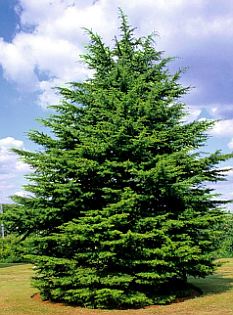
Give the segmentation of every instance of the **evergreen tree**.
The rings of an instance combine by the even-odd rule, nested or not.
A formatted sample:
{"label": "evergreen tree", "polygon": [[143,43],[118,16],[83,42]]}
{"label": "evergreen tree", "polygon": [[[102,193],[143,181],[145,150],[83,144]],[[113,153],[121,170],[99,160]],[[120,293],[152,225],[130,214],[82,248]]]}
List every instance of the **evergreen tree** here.
{"label": "evergreen tree", "polygon": [[18,210],[5,213],[5,220],[10,228],[30,239],[31,256],[38,269],[33,283],[39,288],[42,298],[95,308],[114,308],[139,307],[156,303],[168,303],[188,288],[187,276],[205,277],[214,271],[213,254],[217,232],[212,229],[222,217],[221,203],[206,183],[225,179],[217,165],[230,157],[219,152],[204,154],[199,151],[207,139],[207,131],[214,123],[209,121],[184,122],[185,106],[180,100],[190,89],[180,85],[179,80],[182,70],[172,75],[167,68],[171,58],[166,58],[154,48],[153,36],[136,38],[123,13],[121,13],[120,37],[115,39],[113,48],[106,46],[99,35],[89,31],[90,41],[83,59],[93,72],[93,77],[83,82],[75,82],[66,87],[59,88],[61,103],[53,107],[54,113],[40,122],[50,130],[49,134],[35,130],[29,132],[29,137],[33,142],[42,146],[41,150],[34,152],[15,150],[33,169],[26,189],[29,193],[28,197],[14,196]]}

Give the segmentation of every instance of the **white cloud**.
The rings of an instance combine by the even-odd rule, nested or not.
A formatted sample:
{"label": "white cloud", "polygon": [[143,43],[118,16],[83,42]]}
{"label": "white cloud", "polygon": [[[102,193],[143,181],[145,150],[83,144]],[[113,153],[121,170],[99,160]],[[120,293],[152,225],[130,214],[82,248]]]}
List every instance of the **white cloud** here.
{"label": "white cloud", "polygon": [[22,197],[25,197],[29,195],[27,192],[23,191],[19,191],[15,192],[15,195]]}
{"label": "white cloud", "polygon": [[13,137],[5,137],[7,138],[0,139],[0,150],[3,151],[8,151],[10,147],[11,148],[23,148],[23,141],[14,139]]}
{"label": "white cloud", "polygon": [[232,164],[231,166],[229,165],[225,165],[227,166],[220,167],[219,169],[223,170],[225,176],[230,177],[231,177],[231,180],[233,180],[233,168]]}
{"label": "white cloud", "polygon": [[229,149],[232,149],[233,151],[233,137],[230,142],[228,144]]}
{"label": "white cloud", "polygon": [[41,92],[38,101],[44,107],[51,101],[57,100],[51,87],[57,83],[61,83],[83,79],[87,72],[79,62],[79,54],[83,52],[83,47],[87,40],[82,27],[90,28],[102,35],[109,44],[116,33],[118,23],[117,18],[119,6],[128,14],[131,24],[137,26],[137,32],[141,34],[147,34],[157,30],[161,36],[159,40],[162,47],[170,53],[179,54],[185,48],[195,50],[195,45],[209,36],[219,36],[228,34],[232,35],[233,18],[228,12],[220,16],[214,14],[207,20],[206,15],[206,8],[210,1],[196,0],[187,1],[183,0],[170,1],[160,0],[136,0],[132,1],[118,0],[109,1],[105,0],[94,1],[90,0],[82,0],[78,1],[70,0],[42,0],[38,1],[30,0],[19,0],[17,11],[20,16],[21,28],[11,43],[0,40],[0,63],[4,71],[5,78],[17,83],[18,87],[27,90]]}
{"label": "white cloud", "polygon": [[224,119],[226,120],[217,121],[214,126],[210,131],[210,132],[212,135],[222,137],[233,136],[233,119]]}
{"label": "white cloud", "polygon": [[202,111],[202,109],[197,106],[190,106],[186,109],[188,110],[188,114],[186,118],[185,116],[185,122],[188,123],[193,121],[197,119],[200,115]]}
{"label": "white cloud", "polygon": [[46,108],[48,104],[49,105],[53,105],[58,104],[59,100],[59,96],[54,89],[56,87],[61,85],[61,81],[57,79],[49,79],[51,80],[42,81],[39,83],[41,92],[38,98],[38,103],[39,103],[41,107]]}
{"label": "white cloud", "polygon": [[52,18],[55,18],[63,13],[67,6],[72,5],[76,2],[75,1],[69,0],[49,0],[51,1],[45,0],[36,1],[34,0],[20,0],[20,4],[22,9],[21,19],[23,24],[34,25],[39,24],[44,21],[49,20]]}
{"label": "white cloud", "polygon": [[5,43],[0,37],[0,63],[2,66],[4,72],[4,76],[7,80],[16,82],[20,88],[35,88],[37,80],[36,76],[33,70],[33,66],[32,61],[30,56],[25,49],[16,43]]}
{"label": "white cloud", "polygon": [[[65,0],[49,1],[41,1],[21,0],[20,3],[21,10],[17,9],[20,15],[22,29],[16,35],[11,43],[4,42],[1,38],[0,45],[0,63],[3,69],[5,78],[12,81],[16,82],[19,88],[32,91],[38,91],[40,95],[38,99],[39,104],[44,107],[51,102],[57,101],[57,97],[53,88],[64,83],[77,80],[82,80],[88,76],[89,72],[80,60],[79,56],[83,52],[85,39],[83,27],[92,28],[109,36],[109,42],[112,37],[114,25],[110,16],[108,17],[107,12],[109,5],[104,1],[95,5],[83,6],[74,1]],[[29,27],[33,28],[31,32],[26,31]]]}
{"label": "white cloud", "polygon": [[22,182],[22,176],[30,172],[29,166],[23,162],[19,160],[18,156],[13,152],[12,153],[11,148],[24,149],[24,145],[23,142],[12,137],[8,137],[0,139],[0,203],[9,202],[8,196],[13,194],[21,186]]}

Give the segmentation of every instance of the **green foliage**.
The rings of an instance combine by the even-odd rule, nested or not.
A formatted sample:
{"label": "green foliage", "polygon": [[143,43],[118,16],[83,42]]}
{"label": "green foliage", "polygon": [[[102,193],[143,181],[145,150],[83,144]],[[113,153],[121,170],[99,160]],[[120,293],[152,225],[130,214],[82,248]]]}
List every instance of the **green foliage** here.
{"label": "green foliage", "polygon": [[24,249],[23,245],[20,241],[19,237],[15,235],[8,235],[4,238],[0,238],[0,263],[11,263],[26,262],[26,260],[24,257]]}
{"label": "green foliage", "polygon": [[10,213],[10,217],[17,213],[17,218],[18,216],[17,209],[17,205],[11,204],[4,204],[2,208],[3,208],[4,215],[0,214],[0,224],[2,224],[3,222],[3,216],[4,216],[4,231],[5,237],[3,238],[1,234],[0,237],[0,263],[10,263],[25,262],[26,260],[24,257],[24,246],[18,233],[13,233],[13,229],[11,234],[8,233],[8,225],[10,225],[10,220],[9,222],[7,218]]}
{"label": "green foliage", "polygon": [[233,215],[232,213],[228,213],[225,215],[225,219],[221,222],[217,224],[221,231],[220,236],[217,241],[219,245],[217,250],[216,255],[218,258],[226,258],[233,257]]}
{"label": "green foliage", "polygon": [[61,301],[93,308],[117,308],[140,307],[155,303],[167,303],[175,299],[181,291],[188,291],[187,276],[204,277],[214,272],[213,253],[216,248],[218,231],[213,229],[222,218],[221,202],[207,184],[225,179],[218,167],[219,162],[224,161],[231,156],[219,153],[205,154],[198,152],[207,139],[207,131],[214,123],[202,120],[184,124],[185,105],[178,100],[190,90],[181,86],[178,81],[182,71],[170,75],[167,64],[171,61],[154,48],[153,36],[136,38],[125,17],[121,12],[121,37],[115,40],[113,48],[107,47],[99,36],[88,30],[90,41],[83,59],[94,72],[93,77],[82,83],[75,82],[66,87],[59,88],[61,103],[53,108],[55,113],[40,122],[50,130],[49,134],[34,130],[29,133],[29,139],[42,146],[42,150],[34,152],[15,150],[34,170],[28,177],[30,183],[24,188],[33,196],[25,197],[14,196],[17,207],[16,211],[6,211],[5,220],[9,230],[16,230],[25,237],[31,235],[28,247],[32,259],[38,268],[33,284],[39,289],[43,298],[55,301]]}

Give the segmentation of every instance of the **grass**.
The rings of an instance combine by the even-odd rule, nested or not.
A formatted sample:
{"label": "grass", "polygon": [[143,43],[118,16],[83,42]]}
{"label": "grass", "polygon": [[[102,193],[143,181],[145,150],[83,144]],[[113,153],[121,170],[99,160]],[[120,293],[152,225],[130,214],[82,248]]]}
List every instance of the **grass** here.
{"label": "grass", "polygon": [[192,278],[191,282],[202,289],[204,293],[202,296],[179,303],[163,306],[153,306],[137,310],[108,311],[102,310],[91,310],[82,308],[44,302],[38,299],[32,298],[36,291],[30,284],[30,280],[32,273],[32,265],[8,264],[0,264],[0,286],[1,290],[0,299],[0,315],[61,315],[149,315],[233,315],[233,259],[224,259],[222,266],[218,268],[216,274],[205,279],[197,280]]}
{"label": "grass", "polygon": [[14,266],[21,265],[24,263],[0,263],[0,268],[4,268]]}

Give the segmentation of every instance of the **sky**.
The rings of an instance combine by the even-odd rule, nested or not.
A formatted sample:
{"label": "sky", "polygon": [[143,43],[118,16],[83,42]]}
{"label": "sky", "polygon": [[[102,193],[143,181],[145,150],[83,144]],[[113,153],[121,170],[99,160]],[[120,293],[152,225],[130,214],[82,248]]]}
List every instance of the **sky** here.
{"label": "sky", "polygon": [[[206,150],[213,152],[219,148],[224,153],[233,152],[233,0],[133,0],[129,1],[117,0],[0,0],[0,203],[10,202],[9,196],[13,194],[23,195],[22,186],[25,182],[24,175],[30,171],[29,167],[18,159],[16,155],[9,150],[13,147],[34,150],[36,146],[27,139],[27,132],[31,129],[41,128],[35,118],[46,117],[49,112],[46,106],[59,103],[59,98],[54,87],[63,86],[68,82],[85,80],[90,74],[80,61],[80,56],[88,39],[83,29],[85,27],[99,33],[107,44],[111,45],[114,35],[118,34],[118,7],[122,8],[128,16],[130,24],[136,28],[136,35],[141,36],[156,33],[156,49],[164,52],[164,56],[172,56],[176,57],[170,67],[171,71],[184,67],[188,67],[181,80],[181,84],[194,87],[184,99],[190,113],[189,120],[206,118],[218,120],[210,133],[210,138]],[[222,194],[222,198],[233,199],[233,171],[228,171],[227,176],[227,181],[213,185],[217,192]],[[233,167],[233,160],[229,160],[223,167]],[[233,211],[232,203],[227,209]]]}

